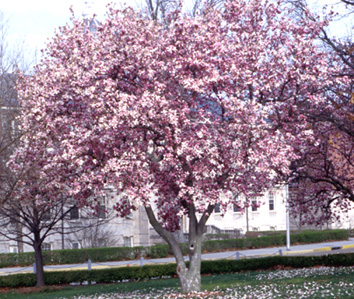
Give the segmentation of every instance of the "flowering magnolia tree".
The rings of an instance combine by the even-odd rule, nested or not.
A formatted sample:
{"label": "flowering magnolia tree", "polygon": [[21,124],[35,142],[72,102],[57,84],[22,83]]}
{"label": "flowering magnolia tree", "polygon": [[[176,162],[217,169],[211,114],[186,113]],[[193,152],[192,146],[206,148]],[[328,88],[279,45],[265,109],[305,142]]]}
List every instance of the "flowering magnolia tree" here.
{"label": "flowering magnolia tree", "polygon": [[[353,41],[351,37],[332,38],[327,30],[323,28],[319,36],[320,40],[327,51],[332,53],[332,64],[336,66],[331,68],[332,75],[335,79],[325,87],[326,100],[310,103],[303,109],[308,121],[308,125],[312,131],[316,142],[304,144],[298,158],[292,164],[293,192],[291,201],[292,209],[297,215],[301,214],[301,223],[313,223],[318,225],[325,224],[338,219],[351,208],[354,201],[354,157],[353,153],[354,147],[354,128],[353,124],[354,116],[354,105],[353,80],[354,68]],[[289,0],[295,8],[298,17],[316,19],[315,13],[310,11],[304,0],[295,1]],[[341,10],[343,15],[351,14],[354,6],[354,1],[341,1],[343,6],[335,7],[337,11]],[[331,11],[327,13],[334,19],[340,17]],[[344,10],[346,5],[347,11]]]}
{"label": "flowering magnolia tree", "polygon": [[327,224],[335,220],[340,220],[341,216],[352,208],[352,204],[349,202],[354,202],[354,176],[353,161],[354,157],[353,152],[354,147],[353,132],[353,105],[350,101],[351,94],[346,91],[340,97],[334,96],[336,104],[328,103],[325,108],[318,108],[316,113],[314,109],[309,113],[308,120],[311,127],[316,138],[316,142],[310,143],[303,147],[303,153],[292,163],[293,177],[293,187],[292,199],[290,202],[292,209],[297,215],[302,214],[301,220],[302,224],[310,223],[318,225]]}
{"label": "flowering magnolia tree", "polygon": [[[290,163],[297,155],[295,151],[301,144],[312,140],[312,134],[306,124],[306,118],[297,107],[299,103],[323,101],[319,91],[327,82],[328,65],[326,55],[318,51],[314,41],[322,25],[308,20],[296,23],[286,17],[283,5],[256,0],[225,1],[223,11],[208,7],[202,15],[190,18],[175,10],[161,21],[145,19],[131,9],[121,10],[110,9],[107,20],[101,23],[95,32],[88,31],[83,23],[74,21],[72,26],[63,27],[48,46],[43,60],[36,68],[34,76],[23,78],[19,88],[24,111],[22,115],[24,128],[36,133],[39,148],[44,144],[53,144],[47,167],[57,167],[56,175],[71,183],[71,195],[89,205],[88,194],[100,194],[106,185],[114,186],[118,193],[128,195],[116,202],[115,208],[119,216],[127,215],[141,204],[145,207],[150,223],[171,248],[177,261],[177,270],[183,292],[198,291],[200,286],[201,244],[205,225],[216,204],[220,204],[222,210],[235,203],[241,207],[248,206],[247,199],[258,195],[287,175]],[[189,269],[185,264],[182,252],[172,232],[179,230],[182,217],[189,218]],[[236,202],[235,193],[246,199],[244,203]]]}

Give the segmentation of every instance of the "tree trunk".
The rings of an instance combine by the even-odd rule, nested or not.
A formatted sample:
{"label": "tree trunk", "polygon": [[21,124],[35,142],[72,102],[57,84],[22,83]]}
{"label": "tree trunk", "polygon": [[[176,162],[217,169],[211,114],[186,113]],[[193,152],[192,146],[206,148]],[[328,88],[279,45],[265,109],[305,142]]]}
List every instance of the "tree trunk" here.
{"label": "tree trunk", "polygon": [[17,239],[17,243],[18,251],[19,253],[23,253],[24,251],[24,246],[22,240],[23,242],[22,226],[20,222],[18,222],[16,223]]}
{"label": "tree trunk", "polygon": [[43,262],[42,247],[41,249],[42,242],[40,242],[39,234],[35,234],[35,241],[33,246],[34,248],[35,254],[36,272],[36,276],[37,282],[36,287],[40,287],[45,285],[44,278],[44,271]]}
{"label": "tree trunk", "polygon": [[201,253],[203,233],[206,222],[215,207],[210,205],[208,209],[198,222],[195,212],[194,204],[190,204],[189,211],[189,218],[190,222],[189,227],[189,250],[188,248],[189,256],[189,267],[187,269],[181,249],[173,233],[165,230],[157,220],[150,206],[145,207],[150,223],[161,237],[167,242],[173,253],[176,259],[177,267],[177,272],[180,282],[182,293],[199,292],[201,288],[201,277],[200,273],[201,269]]}
{"label": "tree trunk", "polygon": [[[201,273],[200,275],[201,267],[201,256],[202,240],[202,236],[197,236],[193,240],[189,242],[189,262],[190,260],[189,268],[186,268],[185,263],[183,268],[177,267],[177,273],[180,281],[181,289],[182,293],[199,292],[201,288]],[[185,271],[181,271],[182,268]]]}

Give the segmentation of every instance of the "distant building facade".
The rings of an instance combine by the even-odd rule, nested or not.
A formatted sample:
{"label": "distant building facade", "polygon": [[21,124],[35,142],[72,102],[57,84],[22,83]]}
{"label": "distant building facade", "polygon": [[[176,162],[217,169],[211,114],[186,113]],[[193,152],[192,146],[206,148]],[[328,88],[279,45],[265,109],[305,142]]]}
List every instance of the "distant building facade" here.
{"label": "distant building facade", "polygon": [[[147,216],[143,207],[123,218],[113,215],[112,209],[116,195],[114,191],[107,189],[107,195],[99,202],[98,211],[95,215],[83,209],[72,208],[62,223],[58,223],[55,234],[48,237],[42,246],[43,250],[72,249],[95,247],[148,246],[164,243],[148,222]],[[286,190],[284,185],[265,192],[262,197],[255,199],[260,205],[251,206],[243,211],[239,210],[237,206],[233,206],[223,216],[218,206],[207,222],[206,234],[229,234],[236,238],[244,236],[247,231],[255,232],[270,231],[286,231]],[[316,229],[335,228],[352,228],[354,224],[354,215],[351,211],[343,214],[339,221],[322,227]],[[0,243],[0,253],[19,252],[19,246],[16,242],[1,238]],[[293,216],[290,220],[291,230],[306,229],[310,227],[299,227],[297,220]],[[182,226],[183,232],[188,234],[188,219],[184,219]],[[23,244],[23,251],[33,251],[32,247]],[[72,230],[74,232],[62,234],[61,229],[65,232]]]}
{"label": "distant building facade", "polygon": [[229,208],[227,212],[223,216],[218,206],[217,206],[207,223],[208,226],[213,226],[220,229],[226,233],[238,230],[242,236],[248,231],[263,231],[286,230],[286,192],[285,187],[279,187],[268,191],[261,197],[258,197],[250,200],[251,206],[242,210],[236,205]]}

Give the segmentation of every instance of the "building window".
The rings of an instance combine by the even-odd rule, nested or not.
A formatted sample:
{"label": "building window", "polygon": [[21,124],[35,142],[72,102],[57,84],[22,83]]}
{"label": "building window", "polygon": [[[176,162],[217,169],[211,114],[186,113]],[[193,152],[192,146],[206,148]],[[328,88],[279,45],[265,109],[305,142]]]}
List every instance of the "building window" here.
{"label": "building window", "polygon": [[77,206],[76,205],[72,207],[70,211],[70,218],[71,220],[78,219],[79,219],[79,211]]}
{"label": "building window", "polygon": [[241,207],[240,209],[239,205],[234,203],[233,206],[233,211],[236,212],[241,212]]}
{"label": "building window", "polygon": [[125,237],[123,238],[124,240],[124,247],[132,247],[132,237]]}
{"label": "building window", "polygon": [[79,242],[72,242],[71,245],[72,245],[72,249],[80,249],[80,245]]}
{"label": "building window", "polygon": [[102,204],[99,204],[97,208],[98,208],[97,215],[97,217],[102,219],[106,218],[106,206]]}
{"label": "building window", "polygon": [[9,248],[10,253],[18,253],[18,246],[14,245],[10,245]]}
{"label": "building window", "polygon": [[274,196],[273,192],[269,192],[269,210],[274,210]]}
{"label": "building window", "polygon": [[233,211],[236,212],[241,212],[240,204],[237,203],[241,203],[238,200],[238,195],[235,193],[233,197],[234,204],[233,205]]}
{"label": "building window", "polygon": [[49,221],[51,218],[51,213],[50,209],[46,209],[43,213],[42,216],[42,220],[45,221]]}
{"label": "building window", "polygon": [[216,213],[220,213],[220,204],[218,203],[216,204],[215,205],[214,212]]}
{"label": "building window", "polygon": [[107,239],[98,239],[98,246],[99,248],[106,247],[107,247]]}
{"label": "building window", "polygon": [[51,243],[43,243],[42,246],[42,251],[50,251],[51,249]]}
{"label": "building window", "polygon": [[128,219],[133,219],[133,213],[132,212],[128,214],[125,218]]}
{"label": "building window", "polygon": [[253,212],[257,211],[258,207],[257,206],[257,201],[256,200],[252,200],[252,210]]}
{"label": "building window", "polygon": [[107,218],[106,217],[106,210],[105,197],[102,197],[101,200],[98,201],[98,204],[96,208],[97,210],[97,217],[103,219]]}
{"label": "building window", "polygon": [[274,200],[269,200],[269,210],[274,210]]}

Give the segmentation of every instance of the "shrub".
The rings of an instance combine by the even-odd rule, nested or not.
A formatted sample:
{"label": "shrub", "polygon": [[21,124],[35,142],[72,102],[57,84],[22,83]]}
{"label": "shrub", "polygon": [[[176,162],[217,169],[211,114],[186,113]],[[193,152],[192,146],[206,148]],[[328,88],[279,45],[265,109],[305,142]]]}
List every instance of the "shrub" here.
{"label": "shrub", "polygon": [[161,258],[170,256],[172,253],[170,250],[169,246],[166,244],[159,244],[161,245],[157,245],[146,248],[145,255],[146,257],[151,258]]}
{"label": "shrub", "polygon": [[237,239],[217,240],[212,240],[203,242],[202,247],[202,251],[204,252],[223,251],[228,250],[243,249],[247,247],[245,244],[246,240],[248,240],[248,238],[246,239]]}
{"label": "shrub", "polygon": [[[101,248],[75,249],[48,251],[43,251],[44,264],[48,265],[53,264],[68,264],[85,263],[89,259],[94,262],[116,261],[137,259],[141,256],[151,258],[161,258],[173,255],[167,244],[146,247],[123,247]],[[285,234],[259,237],[236,239],[214,240],[204,241],[202,247],[202,252],[209,252],[233,250],[237,250],[275,246],[281,246],[286,244],[286,238]],[[291,235],[291,243],[310,243],[348,239],[348,230],[327,230],[325,231],[307,231],[294,234]],[[0,268],[4,267],[19,266],[27,266],[35,263],[33,251],[26,253],[20,253],[0,254]],[[181,244],[183,254],[188,254],[188,244]]]}
{"label": "shrub", "polygon": [[[241,239],[217,240],[209,241],[205,241],[202,248],[203,252],[221,251],[228,250],[237,250],[257,248],[261,248],[273,246],[281,246],[286,244],[286,234],[274,234],[269,236],[257,237],[252,237]],[[348,239],[348,232],[345,230],[328,230],[324,231],[307,231],[296,233],[291,235],[291,243],[314,243],[337,240],[343,240]]]}
{"label": "shrub", "polygon": [[232,235],[223,233],[218,233],[220,234],[205,234],[204,236],[204,240],[221,240],[228,239],[232,238]]}
{"label": "shrub", "polygon": [[19,266],[27,266],[33,264],[35,259],[34,257],[34,253],[32,252],[28,252],[24,253],[19,253],[21,254],[16,253],[0,254],[0,268],[6,267]]}
{"label": "shrub", "polygon": [[320,232],[316,231],[307,231],[298,233],[291,236],[292,242],[295,243],[314,243],[327,241],[334,240],[341,240],[348,239],[349,235],[347,230],[325,230]]}
{"label": "shrub", "polygon": [[35,286],[36,284],[36,278],[35,274],[29,273],[27,274],[17,274],[4,276],[0,276],[0,287],[9,287],[13,288],[20,287],[28,287]]}
{"label": "shrub", "polygon": [[[306,268],[317,266],[354,266],[354,253],[336,254],[320,256],[277,256],[253,259],[233,260],[202,261],[201,270],[201,275],[221,274],[232,273],[244,271],[265,270],[273,269],[277,267]],[[83,270],[65,271],[45,272],[45,283],[49,285],[90,282],[103,283],[119,282],[127,280],[136,280],[156,278],[160,278],[168,276],[176,276],[176,264],[172,263],[171,264],[155,265],[146,265],[142,267],[125,267],[94,270]],[[13,274],[15,275],[0,276],[0,287],[24,287],[35,286],[36,282],[35,274]]]}

